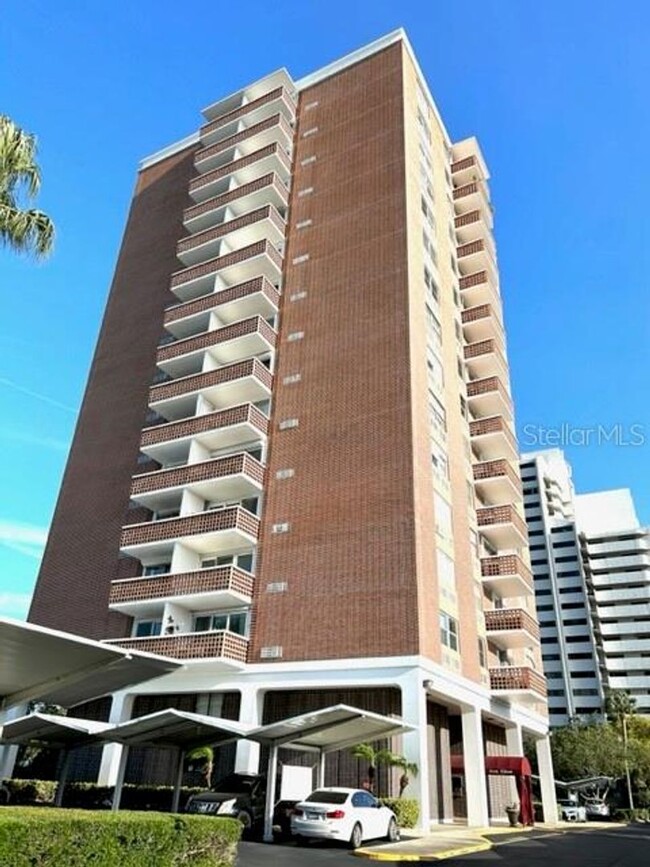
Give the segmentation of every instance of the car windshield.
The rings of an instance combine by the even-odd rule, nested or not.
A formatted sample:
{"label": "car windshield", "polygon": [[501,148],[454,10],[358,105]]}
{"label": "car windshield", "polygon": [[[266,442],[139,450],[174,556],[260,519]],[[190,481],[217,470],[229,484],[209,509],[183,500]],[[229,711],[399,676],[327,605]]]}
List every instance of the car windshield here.
{"label": "car windshield", "polygon": [[343,804],[347,800],[349,792],[334,792],[318,790],[308,796],[306,801],[314,803],[333,804]]}
{"label": "car windshield", "polygon": [[255,778],[249,778],[236,774],[232,774],[220,780],[214,787],[213,791],[217,792],[245,794],[250,792],[257,781]]}

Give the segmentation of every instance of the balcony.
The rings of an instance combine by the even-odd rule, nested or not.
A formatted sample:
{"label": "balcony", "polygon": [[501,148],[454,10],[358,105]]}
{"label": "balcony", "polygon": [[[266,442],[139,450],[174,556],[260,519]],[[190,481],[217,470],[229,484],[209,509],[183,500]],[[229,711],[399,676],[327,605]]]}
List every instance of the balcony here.
{"label": "balcony", "polygon": [[469,344],[495,338],[503,345],[504,339],[504,334],[499,312],[496,307],[491,304],[484,304],[464,309],[461,313],[464,337]]}
{"label": "balcony", "polygon": [[187,459],[190,442],[195,440],[209,450],[214,451],[260,440],[267,435],[269,422],[267,416],[249,402],[217,412],[192,417],[144,429],[139,450],[161,463]]}
{"label": "balcony", "polygon": [[195,164],[197,170],[204,172],[218,168],[230,162],[235,154],[237,158],[241,156],[247,156],[271,144],[276,143],[286,152],[290,151],[293,141],[293,128],[279,112],[261,121],[239,130],[233,129],[232,134],[212,143],[204,141],[204,147],[196,153]]}
{"label": "balcony", "polygon": [[473,181],[453,190],[453,202],[455,211],[457,215],[466,213],[477,210],[484,214],[491,214],[491,207],[486,192],[485,184],[481,181]]}
{"label": "balcony", "polygon": [[236,323],[206,332],[193,337],[167,344],[159,348],[156,362],[158,367],[175,377],[182,377],[201,369],[201,364],[206,353],[220,365],[224,365],[267,353],[275,347],[277,333],[265,320],[258,316],[254,316]]}
{"label": "balcony", "polygon": [[470,434],[473,449],[478,452],[481,458],[488,461],[492,461],[502,458],[513,461],[518,460],[518,450],[517,443],[508,423],[502,415],[485,418],[481,418],[470,422]]}
{"label": "balcony", "polygon": [[178,338],[182,338],[207,331],[210,319],[210,315],[213,311],[224,324],[236,322],[248,317],[258,315],[266,319],[278,312],[280,295],[274,285],[260,276],[248,281],[216,292],[212,292],[188,302],[169,307],[165,313],[164,328]]}
{"label": "balcony", "polygon": [[250,548],[251,544],[257,542],[259,531],[259,519],[242,507],[235,506],[219,509],[209,510],[191,515],[123,526],[121,538],[121,550],[130,556],[137,558],[148,556],[164,556],[170,553],[174,543],[179,542],[198,553],[219,555],[233,553],[239,550]]}
{"label": "balcony", "polygon": [[513,464],[506,460],[493,460],[473,464],[473,475],[475,483],[475,488],[480,497],[486,502],[493,503],[511,503],[522,498],[522,491],[520,478]]}
{"label": "balcony", "polygon": [[205,659],[218,660],[228,668],[236,667],[241,668],[246,661],[248,649],[248,639],[234,633],[225,631],[190,633],[133,638],[110,639],[103,643],[118,645],[122,648],[155,654],[181,660],[190,659]]}
{"label": "balcony", "polygon": [[282,270],[282,256],[269,241],[264,240],[230,252],[201,264],[181,270],[172,275],[171,289],[181,300],[187,301],[214,290],[217,274],[226,285],[242,283],[261,275],[274,284],[279,284]]}
{"label": "balcony", "polygon": [[476,509],[478,527],[481,534],[496,550],[514,550],[524,548],[528,543],[528,539],[526,523],[515,508],[509,503],[495,506],[481,507]]}
{"label": "balcony", "polygon": [[512,414],[512,402],[508,391],[499,377],[494,376],[475,380],[467,382],[467,390],[468,404],[473,415],[478,416],[493,416],[500,415],[510,418]]}
{"label": "balcony", "polygon": [[178,604],[192,611],[218,610],[250,605],[252,600],[254,577],[249,573],[232,565],[210,569],[204,569],[191,572],[116,580],[112,582],[109,598],[109,608],[132,617],[145,618],[161,617],[165,602]]}
{"label": "balcony", "polygon": [[[285,221],[272,204],[263,206],[245,214],[223,222],[182,239],[177,246],[177,257],[184,265],[189,266],[215,257],[234,248],[241,248],[265,239],[271,241],[276,248],[283,244],[285,233]],[[224,249],[224,242],[228,245]]]}
{"label": "balcony", "polygon": [[488,272],[493,282],[497,282],[497,273],[496,253],[492,242],[488,235],[461,245],[457,247],[457,257],[459,270],[461,275],[470,275],[483,270]]}
{"label": "balcony", "polygon": [[132,477],[131,499],[151,510],[166,508],[175,501],[172,495],[187,489],[208,501],[234,501],[259,495],[263,487],[264,471],[263,465],[248,453],[242,453],[216,459],[165,469]]}
{"label": "balcony", "polygon": [[281,115],[289,124],[295,117],[295,102],[285,87],[279,87],[253,100],[245,103],[211,120],[200,128],[200,138],[203,145],[209,145],[229,137],[232,133],[232,125],[238,123],[245,122],[245,128],[249,128],[271,117]]}
{"label": "balcony", "polygon": [[480,238],[484,238],[491,235],[493,224],[492,211],[484,212],[477,210],[469,211],[455,217],[454,222],[456,237],[459,243],[464,244],[471,242]]}
{"label": "balcony", "polygon": [[487,639],[498,647],[505,650],[526,647],[531,647],[539,643],[539,627],[535,619],[526,611],[520,608],[498,609],[484,611]]}
{"label": "balcony", "polygon": [[533,595],[534,591],[532,573],[521,557],[513,554],[500,556],[487,557],[481,558],[481,569],[482,583],[487,589],[496,593],[503,599]]}
{"label": "balcony", "polygon": [[150,387],[149,405],[170,421],[187,418],[195,413],[196,400],[200,393],[217,409],[223,409],[247,402],[254,403],[271,398],[272,376],[269,370],[257,359],[249,359],[214,370],[196,374]]}
{"label": "balcony", "polygon": [[459,287],[461,292],[461,296],[466,307],[471,307],[484,304],[491,304],[494,306],[500,305],[500,294],[498,286],[498,281],[496,277],[496,272],[484,269],[465,276],[461,276],[459,282]]}
{"label": "balcony", "polygon": [[451,163],[451,169],[452,179],[457,186],[462,186],[476,180],[483,180],[484,176],[482,168],[476,156],[471,155]]}
{"label": "balcony", "polygon": [[499,376],[505,379],[508,373],[508,366],[502,350],[502,343],[492,338],[465,345],[463,351],[467,369],[471,379],[480,379],[492,376]]}
{"label": "balcony", "polygon": [[524,701],[530,701],[534,702],[545,701],[547,693],[546,680],[544,676],[530,667],[504,666],[489,669],[490,689],[499,696],[509,696]]}

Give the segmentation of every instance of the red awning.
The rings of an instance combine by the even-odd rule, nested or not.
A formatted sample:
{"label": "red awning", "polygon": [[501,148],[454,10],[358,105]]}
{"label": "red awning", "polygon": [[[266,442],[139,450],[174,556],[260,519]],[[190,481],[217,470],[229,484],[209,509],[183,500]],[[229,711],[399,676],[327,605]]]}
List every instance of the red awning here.
{"label": "red awning", "polygon": [[[487,773],[492,774],[508,774],[531,777],[532,772],[529,761],[526,757],[516,756],[485,756],[485,768]],[[451,765],[452,773],[464,773],[464,757],[461,755],[451,755]]]}

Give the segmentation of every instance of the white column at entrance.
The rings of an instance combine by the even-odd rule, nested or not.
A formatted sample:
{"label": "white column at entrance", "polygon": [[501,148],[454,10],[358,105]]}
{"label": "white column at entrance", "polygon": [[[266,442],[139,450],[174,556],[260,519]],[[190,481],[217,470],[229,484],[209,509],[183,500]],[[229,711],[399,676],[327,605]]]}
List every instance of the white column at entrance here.
{"label": "white column at entrance", "polygon": [[[251,688],[242,690],[240,708],[239,721],[257,726],[262,725],[263,693],[259,689]],[[235,771],[239,773],[257,773],[259,770],[260,748],[259,744],[246,740],[238,740],[236,750]]]}
{"label": "white column at entrance", "polygon": [[481,711],[475,708],[469,708],[462,711],[463,758],[464,763],[468,826],[473,827],[485,827],[489,825],[489,821],[486,774],[485,769],[483,732]]}
{"label": "white column at entrance", "polygon": [[402,718],[405,722],[414,726],[414,730],[403,735],[403,752],[408,761],[416,764],[418,768],[418,775],[411,775],[411,781],[405,793],[406,797],[415,798],[419,803],[418,829],[429,832],[431,819],[429,789],[429,757],[427,747],[427,694],[424,684],[426,677],[421,670],[416,670],[403,679],[401,684],[402,706]]}
{"label": "white column at entrance", "polygon": [[[120,744],[109,743],[102,749],[102,757],[97,781],[99,786],[115,787],[123,748]],[[130,719],[135,696],[124,692],[118,692],[113,695],[111,709],[108,721],[113,724],[119,724]]]}
{"label": "white column at entrance", "polygon": [[558,819],[557,805],[553,764],[549,736],[541,738],[536,741],[536,749],[541,791],[544,822],[553,824],[557,823]]}
{"label": "white column at entrance", "polygon": [[[520,724],[515,724],[506,728],[506,747],[508,756],[524,756],[523,739],[523,733]],[[511,803],[515,803],[519,801],[519,797],[516,784],[515,777],[511,776],[509,779],[511,794]]]}

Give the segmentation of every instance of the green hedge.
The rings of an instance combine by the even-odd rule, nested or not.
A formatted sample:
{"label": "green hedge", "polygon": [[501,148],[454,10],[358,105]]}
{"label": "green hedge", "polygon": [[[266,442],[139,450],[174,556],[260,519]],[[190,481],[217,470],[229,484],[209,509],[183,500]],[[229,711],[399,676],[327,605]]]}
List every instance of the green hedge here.
{"label": "green hedge", "polygon": [[614,811],[613,817],[616,821],[635,822],[650,822],[650,809],[646,808],[629,809],[619,808]]}
{"label": "green hedge", "polygon": [[155,813],[121,812],[117,813],[18,807],[5,807],[0,810],[0,864],[4,867],[140,867],[179,867],[190,864],[194,867],[231,867],[234,863],[242,826],[236,820],[216,817],[183,816]]}
{"label": "green hedge", "polygon": [[[138,786],[129,784],[123,787],[121,805],[124,809],[168,811],[171,806],[172,786]],[[11,796],[10,804],[16,806],[43,804],[53,804],[58,783],[53,781],[12,779],[3,781]],[[103,787],[93,783],[71,782],[66,785],[64,793],[64,806],[85,809],[96,809],[105,808],[110,805],[113,789],[109,787]],[[198,788],[184,788],[181,792],[181,810],[191,794],[205,790]]]}
{"label": "green hedge", "polygon": [[416,826],[419,816],[419,804],[415,799],[403,798],[379,798],[380,802],[391,809],[395,813],[398,824],[400,828],[412,828]]}

